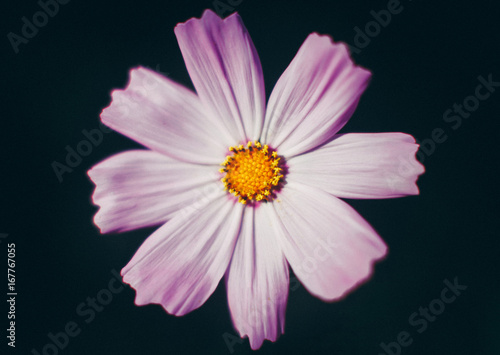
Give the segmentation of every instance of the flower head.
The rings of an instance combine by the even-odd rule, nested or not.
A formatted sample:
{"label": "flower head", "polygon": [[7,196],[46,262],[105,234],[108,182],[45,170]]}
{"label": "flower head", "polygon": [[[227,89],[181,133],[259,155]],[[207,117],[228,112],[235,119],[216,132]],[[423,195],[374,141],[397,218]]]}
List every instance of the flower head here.
{"label": "flower head", "polygon": [[416,179],[424,170],[414,157],[418,147],[411,136],[401,133],[337,134],[353,113],[370,77],[370,72],[353,64],[346,46],[314,33],[309,35],[273,89],[266,109],[263,75],[259,58],[250,37],[239,16],[234,14],[223,20],[207,10],[200,19],[192,19],[176,26],[175,31],[187,68],[196,90],[196,94],[167,78],[141,67],[132,70],[127,88],[113,92],[111,105],[101,113],[103,123],[143,145],[149,149],[128,151],[113,156],[93,167],[88,173],[96,186],[92,201],[101,207],[93,220],[103,233],[163,224],[142,245],[122,271],[123,279],[136,290],[136,305],[158,303],[169,313],[180,316],[200,307],[213,292],[225,274],[229,306],[234,325],[242,337],[248,336],[252,349],[258,349],[266,338],[274,342],[283,331],[289,284],[289,266],[310,293],[326,301],[337,300],[370,277],[373,262],[385,256],[387,247],[371,226],[341,198],[390,198],[418,194]]}

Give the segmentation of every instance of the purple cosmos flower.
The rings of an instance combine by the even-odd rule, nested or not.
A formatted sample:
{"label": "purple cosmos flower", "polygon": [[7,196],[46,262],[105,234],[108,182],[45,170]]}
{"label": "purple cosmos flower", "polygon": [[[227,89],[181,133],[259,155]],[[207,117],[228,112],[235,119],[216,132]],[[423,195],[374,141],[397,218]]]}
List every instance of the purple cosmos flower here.
{"label": "purple cosmos flower", "polygon": [[418,194],[416,179],[424,170],[414,157],[418,146],[412,136],[401,133],[337,134],[351,116],[370,78],[370,72],[354,65],[344,44],[332,43],[331,37],[310,34],[273,89],[266,109],[263,75],[259,58],[250,37],[239,16],[234,14],[223,20],[206,10],[201,19],[194,18],[176,26],[175,33],[197,94],[150,70],[140,67],[132,70],[127,89],[113,91],[111,105],[100,115],[104,124],[150,149],[128,151],[113,156],[92,168],[88,173],[96,186],[92,201],[100,207],[94,221],[103,233],[128,230],[162,224],[143,244],[122,271],[124,281],[136,289],[136,305],[161,304],[168,313],[181,316],[201,306],[213,292],[225,274],[229,307],[234,325],[242,337],[248,336],[252,349],[260,348],[265,338],[274,342],[283,331],[289,284],[289,265],[309,293],[326,301],[337,300],[370,277],[374,261],[385,256],[387,247],[370,225],[341,198],[391,198]]}

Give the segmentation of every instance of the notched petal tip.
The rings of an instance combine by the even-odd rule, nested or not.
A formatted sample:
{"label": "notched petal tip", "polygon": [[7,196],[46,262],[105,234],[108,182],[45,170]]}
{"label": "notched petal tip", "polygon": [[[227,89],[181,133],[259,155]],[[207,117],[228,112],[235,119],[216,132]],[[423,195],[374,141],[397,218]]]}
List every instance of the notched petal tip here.
{"label": "notched petal tip", "polygon": [[95,165],[90,169],[86,173],[94,187],[91,197],[91,203],[99,208],[92,219],[94,226],[96,226],[101,234],[106,234],[111,232],[112,230],[105,228],[101,223],[101,215],[103,211],[104,207],[98,196],[100,190],[100,185],[98,180],[99,168],[103,162],[107,160],[107,159]]}
{"label": "notched petal tip", "polygon": [[420,176],[424,174],[426,170],[424,165],[420,161],[418,158],[418,152],[420,148],[420,144],[416,143],[415,137],[405,134],[413,139],[411,144],[414,146],[413,154],[409,157],[409,163],[411,167],[411,171],[413,172],[413,184],[414,190],[407,195],[420,195],[420,190],[417,184]]}
{"label": "notched petal tip", "polygon": [[181,29],[187,25],[190,25],[199,22],[205,23],[209,22],[217,22],[221,23],[231,19],[236,18],[241,22],[243,21],[237,12],[232,13],[226,17],[222,18],[210,9],[205,9],[202,14],[200,18],[193,17],[184,22],[177,23],[173,30],[176,34],[178,29]]}
{"label": "notched petal tip", "polygon": [[92,204],[98,207],[97,213],[93,216],[92,220],[94,225],[98,229],[101,234],[105,234],[110,231],[107,231],[100,225],[99,220],[99,216],[101,211],[103,207],[100,205],[96,199],[96,193],[98,189],[98,184],[96,178],[96,165],[90,169],[86,173],[89,178],[89,179],[94,186],[93,191],[91,196],[91,200]]}
{"label": "notched petal tip", "polygon": [[[120,89],[114,89],[111,91],[111,95],[112,100],[113,98],[114,93],[124,91],[129,88],[133,78],[138,71],[143,71],[141,70],[149,71],[153,71],[149,69],[141,66],[137,66],[132,68],[131,68],[128,73],[127,83],[124,88]],[[107,107],[104,109],[105,110]]]}
{"label": "notched petal tip", "polygon": [[115,130],[114,125],[110,124],[108,118],[112,117],[116,110],[119,114],[128,115],[130,110],[123,97],[127,91],[131,89],[133,81],[136,76],[138,72],[143,70],[148,71],[149,69],[139,66],[129,69],[128,75],[127,84],[122,88],[113,89],[110,94],[111,99],[108,106],[103,109],[100,114],[100,119],[103,124],[110,128]]}
{"label": "notched petal tip", "polygon": [[[425,167],[419,160],[417,154],[420,146],[412,135],[401,132],[394,132],[393,135],[398,139],[407,144],[408,150],[407,160],[405,160],[403,154],[399,161],[398,173],[403,177],[406,177],[411,185],[406,193],[402,193],[399,197],[414,195],[419,195],[420,191],[417,182],[420,176],[425,173]],[[405,147],[402,146],[398,149],[400,150]]]}
{"label": "notched petal tip", "polygon": [[419,168],[419,170],[418,177],[426,172],[426,168],[425,167],[420,161],[417,154],[420,148],[420,144],[416,144],[415,142],[416,147],[417,147],[415,151],[415,155],[414,156],[416,164]]}
{"label": "notched petal tip", "polygon": [[266,341],[273,343],[277,341],[279,338],[285,334],[284,330],[272,337],[253,337],[250,335],[246,333],[238,331],[238,329],[235,329],[236,333],[237,332],[241,339],[247,339],[249,342],[250,348],[253,350],[259,350],[263,345]]}
{"label": "notched petal tip", "polygon": [[142,307],[148,305],[157,305],[161,307],[165,313],[178,317],[185,315],[174,312],[170,312],[160,301],[156,302],[148,299],[141,290],[141,288],[134,285],[133,281],[128,277],[126,272],[123,272],[125,268],[121,270],[120,274],[122,277],[122,281],[135,291],[134,305],[138,307]]}
{"label": "notched petal tip", "polygon": [[310,38],[314,40],[314,41],[318,41],[318,45],[324,46],[328,45],[337,50],[340,50],[343,56],[347,57],[355,69],[360,70],[360,73],[364,73],[367,77],[367,80],[371,80],[372,72],[366,68],[359,65],[353,60],[352,54],[348,44],[344,42],[334,40],[333,37],[327,34],[321,34],[317,32],[312,32],[307,38],[306,40]]}

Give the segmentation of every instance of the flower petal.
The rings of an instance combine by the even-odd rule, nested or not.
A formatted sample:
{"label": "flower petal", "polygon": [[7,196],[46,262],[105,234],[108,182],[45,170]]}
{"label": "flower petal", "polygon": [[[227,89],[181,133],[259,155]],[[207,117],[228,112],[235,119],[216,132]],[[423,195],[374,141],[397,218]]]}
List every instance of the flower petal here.
{"label": "flower petal", "polygon": [[93,167],[88,174],[96,186],[93,196],[93,203],[101,206],[94,219],[95,224],[100,228],[102,233],[117,231],[123,231],[160,224],[171,218],[173,214],[207,194],[210,190],[215,188],[212,184],[218,183],[218,175],[217,170],[214,166],[189,164],[172,159],[154,151],[144,150],[136,150],[121,153],[111,157]]}
{"label": "flower petal", "polygon": [[412,136],[401,133],[381,133],[369,134],[351,133],[337,136],[329,143],[311,152],[286,160],[289,167],[288,180],[318,187],[338,197],[347,198],[392,198],[418,194],[419,192],[416,182],[418,176],[424,172],[424,167],[416,160],[415,156],[418,146]]}
{"label": "flower petal", "polygon": [[184,213],[180,212],[150,236],[138,250],[132,259],[122,270],[123,280],[137,290],[135,304],[142,305],[150,303],[161,304],[166,311],[177,316],[183,315],[201,306],[213,292],[228,267],[240,227],[242,215],[242,205],[227,198],[227,193],[222,190],[195,207],[190,205]]}
{"label": "flower petal", "polygon": [[228,301],[234,325],[241,337],[248,336],[252,350],[260,348],[265,338],[274,342],[284,331],[285,313],[288,294],[289,279],[288,265],[280,247],[273,229],[280,226],[273,226],[274,221],[269,218],[269,210],[272,206],[263,204],[257,208],[245,208],[241,231],[227,275],[227,283]]}
{"label": "flower petal", "polygon": [[130,71],[130,82],[125,90],[114,90],[112,94],[112,103],[101,113],[101,119],[104,124],[153,150],[183,161],[204,164],[220,164],[220,159],[224,158],[227,147],[235,143],[230,139],[224,140],[217,119],[210,120],[197,96],[191,91],[167,78],[148,69],[139,67]]}
{"label": "flower petal", "polygon": [[206,9],[201,19],[193,18],[186,22],[177,25],[175,31],[190,77],[202,102],[213,115],[222,121],[226,129],[235,140],[231,145],[248,140],[255,140],[259,138],[262,128],[265,106],[265,91],[261,63],[252,41],[239,15],[235,13],[223,20],[211,11]]}
{"label": "flower petal", "polygon": [[279,150],[280,154],[288,157],[303,153],[316,147],[325,142],[341,129],[350,118],[356,107],[361,94],[365,89],[370,79],[371,73],[365,69],[355,66],[349,56],[347,46],[342,43],[337,44],[332,42],[331,38],[313,33],[305,40],[294,59],[279,79],[271,94],[266,115],[262,141]]}
{"label": "flower petal", "polygon": [[334,300],[342,297],[356,286],[368,279],[372,271],[372,265],[374,261],[384,256],[386,252],[386,246],[370,225],[353,209],[343,201],[316,188],[296,183],[288,183],[273,204],[275,215],[279,216],[285,230],[285,236],[280,239],[285,256],[297,277],[312,294],[326,301]]}

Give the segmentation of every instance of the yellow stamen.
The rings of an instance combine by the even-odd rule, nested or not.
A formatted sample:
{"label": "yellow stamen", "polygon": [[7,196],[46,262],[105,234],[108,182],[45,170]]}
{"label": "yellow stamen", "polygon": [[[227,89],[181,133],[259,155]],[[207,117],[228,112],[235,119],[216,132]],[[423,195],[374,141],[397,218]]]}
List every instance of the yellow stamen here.
{"label": "yellow stamen", "polygon": [[229,151],[232,152],[232,156],[227,156],[225,160],[221,165],[225,166],[219,170],[222,173],[226,173],[225,177],[221,179],[227,191],[237,197],[239,202],[243,204],[253,201],[270,201],[273,197],[272,191],[279,184],[283,177],[280,165],[280,159],[276,151],[271,151],[267,145],[263,145],[257,141],[253,142],[249,141],[246,146],[240,145],[233,147],[229,147]]}

